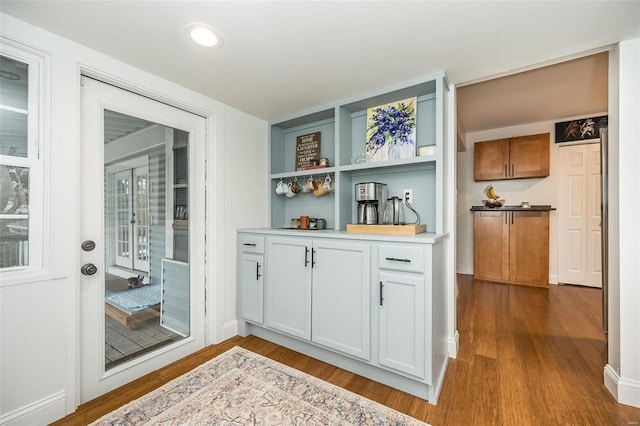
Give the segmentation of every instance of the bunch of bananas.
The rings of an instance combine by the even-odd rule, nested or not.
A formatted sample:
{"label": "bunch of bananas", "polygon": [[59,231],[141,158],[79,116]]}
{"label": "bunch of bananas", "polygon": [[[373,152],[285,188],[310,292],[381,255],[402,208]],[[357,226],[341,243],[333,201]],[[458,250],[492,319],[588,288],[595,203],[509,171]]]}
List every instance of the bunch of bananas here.
{"label": "bunch of bananas", "polygon": [[492,185],[489,185],[485,188],[484,193],[489,200],[496,200],[500,199],[500,195],[496,194]]}

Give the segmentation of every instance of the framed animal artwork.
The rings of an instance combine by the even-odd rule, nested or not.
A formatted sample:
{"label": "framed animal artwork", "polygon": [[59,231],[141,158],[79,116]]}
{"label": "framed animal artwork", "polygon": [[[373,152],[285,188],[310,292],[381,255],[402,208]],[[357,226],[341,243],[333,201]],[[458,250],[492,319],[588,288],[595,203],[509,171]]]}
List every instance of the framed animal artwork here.
{"label": "framed animal artwork", "polygon": [[600,138],[600,129],[608,127],[608,115],[603,116],[599,116],[572,120],[555,123],[555,143],[560,143],[581,141]]}

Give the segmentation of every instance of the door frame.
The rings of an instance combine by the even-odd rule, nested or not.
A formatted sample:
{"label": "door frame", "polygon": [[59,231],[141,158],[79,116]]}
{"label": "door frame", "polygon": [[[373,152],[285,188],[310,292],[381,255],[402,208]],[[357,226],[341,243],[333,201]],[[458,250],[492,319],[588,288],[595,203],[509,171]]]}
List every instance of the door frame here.
{"label": "door frame", "polygon": [[[211,169],[220,169],[223,164],[223,157],[216,140],[222,140],[223,129],[217,126],[217,117],[223,115],[223,104],[190,92],[185,89],[171,83],[167,85],[167,92],[171,95],[163,95],[144,87],[129,83],[112,75],[80,65],[78,69],[78,98],[80,99],[80,84],[84,76],[132,93],[199,116],[204,119],[205,136],[203,146],[193,146],[191,154],[194,158],[202,159],[194,169],[193,180],[203,183],[192,205],[192,211],[198,211],[203,218],[198,229],[194,229],[193,235],[204,235],[207,229],[206,250],[204,241],[196,246],[194,237],[189,246],[193,253],[207,253],[196,262],[201,264],[192,278],[206,282],[206,294],[213,295],[202,302],[204,308],[209,314],[202,325],[205,345],[221,341],[223,324],[219,319],[223,313],[224,301],[222,297],[215,297],[215,294],[221,294],[224,272],[219,266],[224,265],[224,260],[216,262],[214,254],[224,244],[216,234],[213,224],[224,223],[223,217],[212,209],[214,199],[223,199],[223,187],[216,182],[222,182],[223,170],[216,173],[207,173],[205,166]],[[80,384],[81,370],[80,364],[81,356],[80,350],[81,326],[80,321],[74,321],[74,360],[75,406],[79,405],[81,398]],[[76,318],[81,319],[80,311],[82,276],[78,274],[76,281]],[[78,271],[82,263],[79,240],[76,246],[76,263]],[[206,109],[184,102],[179,99],[190,99],[198,105],[205,105]],[[81,229],[78,223],[77,234],[81,239]],[[165,80],[159,79],[160,84]],[[205,206],[205,193],[207,202]]]}

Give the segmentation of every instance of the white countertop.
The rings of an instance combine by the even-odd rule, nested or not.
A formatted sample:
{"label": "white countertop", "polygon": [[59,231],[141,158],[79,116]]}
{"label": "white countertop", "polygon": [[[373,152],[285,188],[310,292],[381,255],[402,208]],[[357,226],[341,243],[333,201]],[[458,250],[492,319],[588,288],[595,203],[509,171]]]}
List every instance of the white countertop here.
{"label": "white countertop", "polygon": [[414,235],[401,235],[373,234],[347,233],[347,231],[338,231],[329,229],[321,230],[303,230],[292,228],[245,228],[236,230],[238,232],[271,235],[292,236],[296,237],[317,238],[336,238],[358,240],[400,242],[411,243],[434,244],[448,238],[448,233],[441,234],[431,233],[428,232]]}

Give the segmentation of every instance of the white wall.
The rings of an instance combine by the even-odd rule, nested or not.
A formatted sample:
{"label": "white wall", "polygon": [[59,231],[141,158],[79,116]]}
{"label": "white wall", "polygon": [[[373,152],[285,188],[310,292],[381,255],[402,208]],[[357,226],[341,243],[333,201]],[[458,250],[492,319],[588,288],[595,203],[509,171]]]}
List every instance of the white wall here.
{"label": "white wall", "polygon": [[[555,123],[585,116],[607,115],[607,112],[596,112],[579,117],[560,117],[555,120],[476,132],[467,133],[466,138],[467,151],[458,153],[458,196],[457,273],[473,274],[473,215],[469,209],[474,205],[482,205],[481,201],[484,189],[487,185],[492,184],[499,195],[506,200],[506,205],[518,205],[524,201],[529,201],[533,205],[550,205],[557,209],[559,200],[559,166],[558,161],[560,144],[555,144]],[[487,181],[475,182],[473,174],[474,164],[474,143],[483,141],[539,133],[550,133],[550,175],[545,178]],[[558,215],[556,211],[551,211],[550,216],[549,279],[551,283],[558,283]]]}
{"label": "white wall", "polygon": [[[264,182],[266,163],[264,154],[245,161],[238,161],[243,155],[238,151],[244,147],[259,151],[261,144],[266,146],[266,123],[228,107],[219,102],[133,67],[5,14],[0,14],[0,30],[3,38],[46,52],[51,57],[51,69],[46,78],[51,96],[46,105],[51,113],[46,129],[49,176],[47,194],[51,207],[45,222],[49,224],[50,240],[50,259],[47,273],[36,278],[22,280],[10,286],[3,282],[0,288],[0,424],[45,424],[75,410],[77,404],[78,322],[79,219],[78,202],[80,191],[78,154],[80,142],[80,71],[84,70],[132,90],[207,117],[207,227],[207,294],[212,314],[207,317],[207,342],[212,343],[223,339],[225,321],[232,321],[233,308],[226,310],[227,299],[235,297],[235,270],[229,267],[235,260],[235,236],[229,237],[236,226],[250,226],[266,223],[266,200],[252,196],[253,204],[246,208],[247,199],[238,199],[236,191],[226,191],[225,169],[233,176],[241,176],[242,182]],[[225,216],[232,216],[241,207],[246,209],[232,224],[226,225]],[[229,157],[225,158],[226,138],[233,139],[234,146],[229,149]],[[264,185],[256,194],[264,193]]]}
{"label": "white wall", "polygon": [[608,364],[605,368],[605,383],[613,395],[622,403],[640,407],[640,335],[638,331],[638,306],[640,306],[640,279],[638,275],[638,259],[640,259],[640,229],[637,218],[640,207],[640,168],[638,164],[640,157],[640,126],[638,118],[640,114],[640,38],[620,43],[617,55],[618,63],[616,80],[619,86],[618,97],[612,99],[619,109],[619,120],[617,124],[617,133],[611,134],[611,145],[614,145],[612,160],[617,160],[618,167],[610,166],[610,172],[619,186],[611,198],[610,219],[614,226],[610,231],[610,241],[620,243],[610,251],[609,276],[610,285],[609,340],[609,357]]}
{"label": "white wall", "polygon": [[240,111],[227,107],[225,118],[225,178],[224,185],[226,194],[225,217],[225,247],[227,254],[227,262],[225,266],[225,280],[227,288],[224,300],[224,339],[237,335],[236,302],[236,231],[240,228],[268,227],[267,192],[267,124]]}

